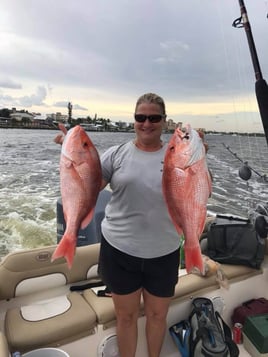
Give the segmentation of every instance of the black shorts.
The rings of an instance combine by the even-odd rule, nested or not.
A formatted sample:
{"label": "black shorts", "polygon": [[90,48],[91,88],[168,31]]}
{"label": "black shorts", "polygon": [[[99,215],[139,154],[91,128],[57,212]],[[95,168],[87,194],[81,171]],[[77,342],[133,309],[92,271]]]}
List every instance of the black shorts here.
{"label": "black shorts", "polygon": [[165,256],[149,259],[140,258],[124,253],[113,247],[102,237],[99,261],[99,273],[103,281],[111,292],[122,295],[134,292],[140,288],[144,288],[152,295],[160,297],[173,297],[175,286],[178,281],[179,257],[179,249]]}

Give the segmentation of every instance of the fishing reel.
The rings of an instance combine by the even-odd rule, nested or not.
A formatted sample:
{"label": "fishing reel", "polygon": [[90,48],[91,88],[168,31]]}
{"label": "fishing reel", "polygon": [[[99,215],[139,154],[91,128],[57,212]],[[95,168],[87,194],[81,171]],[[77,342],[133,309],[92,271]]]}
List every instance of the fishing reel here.
{"label": "fishing reel", "polygon": [[239,177],[244,180],[247,181],[251,178],[252,174],[252,170],[250,166],[249,166],[247,161],[245,162],[244,162],[242,166],[239,169],[238,174],[239,172]]}
{"label": "fishing reel", "polygon": [[263,239],[268,238],[268,202],[265,204],[260,203],[256,206],[255,210],[250,210],[249,213],[249,219],[253,225],[259,237]]}
{"label": "fishing reel", "polygon": [[255,229],[258,234],[261,238],[267,238],[268,236],[268,217],[260,215],[256,217],[255,222]]}
{"label": "fishing reel", "polygon": [[248,181],[251,177],[253,172],[264,182],[268,182],[268,179],[266,175],[262,175],[254,169],[253,168],[249,166],[247,161],[246,160],[240,168],[238,172],[240,178],[246,181]]}
{"label": "fishing reel", "polygon": [[261,174],[256,170],[250,166],[249,166],[247,161],[243,161],[237,154],[231,150],[229,146],[228,146],[224,143],[221,144],[238,160],[242,163],[242,165],[239,170],[238,173],[240,178],[246,181],[248,181],[251,177],[253,172],[264,182],[268,182],[268,178],[267,175],[264,174],[264,175]]}

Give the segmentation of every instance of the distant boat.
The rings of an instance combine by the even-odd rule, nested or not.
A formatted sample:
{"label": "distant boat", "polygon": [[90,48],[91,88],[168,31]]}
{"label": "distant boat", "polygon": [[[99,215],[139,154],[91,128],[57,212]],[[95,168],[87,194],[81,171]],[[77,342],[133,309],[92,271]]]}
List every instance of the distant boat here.
{"label": "distant boat", "polygon": [[102,131],[104,130],[103,126],[99,124],[86,123],[82,123],[79,125],[87,131]]}

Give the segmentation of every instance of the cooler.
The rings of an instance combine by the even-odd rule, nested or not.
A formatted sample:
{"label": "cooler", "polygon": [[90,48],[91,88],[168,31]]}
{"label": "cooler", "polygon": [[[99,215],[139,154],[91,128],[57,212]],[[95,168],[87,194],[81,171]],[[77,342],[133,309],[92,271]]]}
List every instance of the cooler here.
{"label": "cooler", "polygon": [[[254,346],[261,355],[261,356],[268,353],[268,314],[264,314],[260,315],[257,315],[249,317],[246,318],[245,324],[243,329],[243,333],[246,337],[250,343]],[[247,343],[243,343],[245,344],[245,348],[247,349]]]}
{"label": "cooler", "polygon": [[249,340],[247,336],[243,333],[243,345],[245,350],[249,353],[251,357],[268,357],[268,353],[263,353],[259,352],[253,343]]}

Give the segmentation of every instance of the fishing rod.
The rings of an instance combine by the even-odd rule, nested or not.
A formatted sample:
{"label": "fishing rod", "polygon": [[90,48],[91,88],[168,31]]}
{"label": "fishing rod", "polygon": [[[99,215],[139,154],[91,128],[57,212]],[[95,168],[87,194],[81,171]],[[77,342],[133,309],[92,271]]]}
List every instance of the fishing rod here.
{"label": "fishing rod", "polygon": [[242,160],[237,154],[231,150],[229,146],[228,146],[224,143],[221,144],[237,159],[243,164],[241,168],[239,170],[239,177],[244,180],[246,181],[250,179],[253,172],[261,178],[264,182],[268,182],[268,179],[266,175],[262,175],[256,170],[250,166],[249,166],[247,161]]}
{"label": "fishing rod", "polygon": [[248,17],[246,8],[243,0],[239,0],[239,4],[241,13],[241,17],[234,20],[232,26],[236,28],[244,28],[246,33],[247,38],[250,52],[253,66],[256,80],[255,85],[255,91],[263,126],[267,144],[268,146],[268,87],[266,82],[263,78],[254,41],[251,29],[251,26]]}

